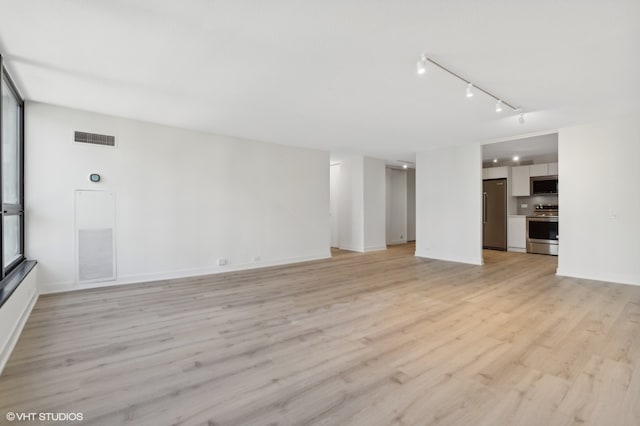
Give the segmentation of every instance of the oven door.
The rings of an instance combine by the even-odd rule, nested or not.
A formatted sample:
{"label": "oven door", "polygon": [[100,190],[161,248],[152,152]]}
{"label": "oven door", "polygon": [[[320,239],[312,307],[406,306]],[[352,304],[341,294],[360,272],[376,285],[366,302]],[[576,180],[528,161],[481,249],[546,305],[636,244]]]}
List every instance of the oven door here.
{"label": "oven door", "polygon": [[539,217],[527,217],[527,252],[532,253],[558,256],[558,217],[541,216]]}
{"label": "oven door", "polygon": [[530,242],[537,243],[558,244],[558,217],[541,216],[539,217],[527,217],[527,241]]}

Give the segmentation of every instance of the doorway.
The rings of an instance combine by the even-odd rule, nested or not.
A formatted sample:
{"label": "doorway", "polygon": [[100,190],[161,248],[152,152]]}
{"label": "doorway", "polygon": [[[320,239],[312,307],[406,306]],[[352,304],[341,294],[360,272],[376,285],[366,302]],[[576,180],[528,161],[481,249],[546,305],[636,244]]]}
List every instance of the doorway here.
{"label": "doorway", "polygon": [[[532,243],[529,234],[529,222],[540,216],[544,216],[546,221],[553,221],[557,224],[559,208],[557,184],[560,175],[558,169],[558,133],[549,133],[540,135],[509,140],[483,145],[482,152],[483,208],[482,212],[483,234],[483,249],[531,254],[542,253],[552,255],[558,253],[557,248],[558,240],[546,242],[555,245],[556,250],[540,250],[539,246]],[[491,260],[499,259],[502,257],[492,253]],[[485,261],[489,252],[485,252]]]}

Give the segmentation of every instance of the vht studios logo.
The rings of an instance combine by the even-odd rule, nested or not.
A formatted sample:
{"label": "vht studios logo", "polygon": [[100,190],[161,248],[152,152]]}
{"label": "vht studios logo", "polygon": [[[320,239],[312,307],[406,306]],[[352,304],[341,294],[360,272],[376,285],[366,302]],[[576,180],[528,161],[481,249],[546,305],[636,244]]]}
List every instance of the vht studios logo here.
{"label": "vht studios logo", "polygon": [[82,413],[62,413],[40,412],[9,412],[6,414],[6,418],[9,422],[18,421],[48,421],[50,422],[63,421],[67,422],[72,421],[82,421],[84,417]]}

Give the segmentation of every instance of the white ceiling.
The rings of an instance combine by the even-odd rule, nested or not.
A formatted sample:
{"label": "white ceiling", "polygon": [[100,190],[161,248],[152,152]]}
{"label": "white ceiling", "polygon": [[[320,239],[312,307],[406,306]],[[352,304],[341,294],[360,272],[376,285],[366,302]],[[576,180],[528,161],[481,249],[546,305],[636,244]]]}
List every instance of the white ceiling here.
{"label": "white ceiling", "polygon": [[515,156],[519,157],[520,161],[524,161],[544,157],[550,158],[557,157],[558,151],[558,133],[549,134],[529,137],[513,140],[483,145],[482,150],[483,162],[489,162],[494,159],[498,159],[500,162],[507,161]]}
{"label": "white ceiling", "polygon": [[[28,99],[187,128],[284,144],[323,149],[338,153],[360,153],[390,160],[413,160],[414,152],[438,146],[492,140],[557,128],[640,109],[640,2],[636,0],[587,0],[417,1],[344,0],[306,1],[119,0],[101,1],[70,0],[0,0],[0,48],[20,88]],[[415,63],[423,51],[448,67],[527,111],[527,122],[520,126],[514,113],[495,114],[493,101],[480,94],[466,100],[464,84],[432,66],[426,76],[416,76]]]}

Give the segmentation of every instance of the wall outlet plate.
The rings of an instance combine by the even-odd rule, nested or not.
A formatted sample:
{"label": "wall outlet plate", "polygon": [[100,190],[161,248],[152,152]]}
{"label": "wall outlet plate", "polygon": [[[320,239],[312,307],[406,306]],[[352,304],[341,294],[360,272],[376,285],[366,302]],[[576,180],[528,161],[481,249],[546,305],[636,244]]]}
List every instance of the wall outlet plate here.
{"label": "wall outlet plate", "polygon": [[217,265],[219,266],[223,266],[227,264],[227,260],[224,258],[218,258],[217,261]]}

